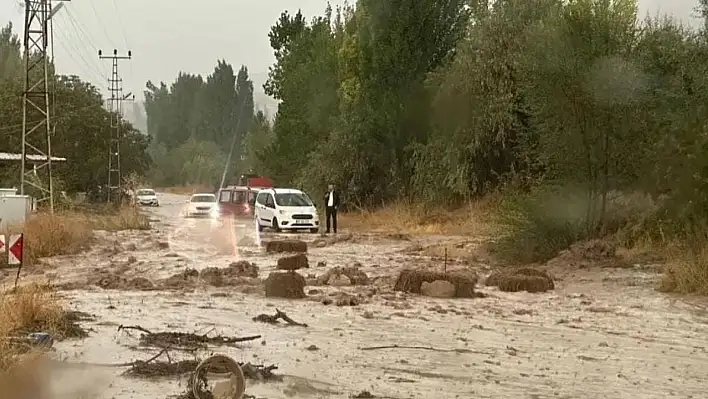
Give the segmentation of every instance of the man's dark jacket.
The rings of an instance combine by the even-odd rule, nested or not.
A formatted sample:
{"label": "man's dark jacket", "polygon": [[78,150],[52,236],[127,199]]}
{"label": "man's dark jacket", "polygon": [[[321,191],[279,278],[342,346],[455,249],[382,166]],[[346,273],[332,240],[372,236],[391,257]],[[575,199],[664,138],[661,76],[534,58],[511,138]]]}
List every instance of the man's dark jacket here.
{"label": "man's dark jacket", "polygon": [[[333,206],[334,208],[338,208],[340,204],[340,198],[338,190],[334,190],[333,193],[334,197]],[[330,192],[328,191],[324,194],[325,207],[330,207],[328,206],[329,202],[329,196]]]}

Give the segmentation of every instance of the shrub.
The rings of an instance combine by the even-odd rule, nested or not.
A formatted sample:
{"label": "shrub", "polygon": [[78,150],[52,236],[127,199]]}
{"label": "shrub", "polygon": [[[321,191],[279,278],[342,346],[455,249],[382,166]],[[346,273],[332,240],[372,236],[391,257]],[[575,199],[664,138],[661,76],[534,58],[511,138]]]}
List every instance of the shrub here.
{"label": "shrub", "polygon": [[586,219],[585,215],[587,200],[582,195],[570,190],[544,188],[527,193],[507,193],[497,211],[497,222],[503,234],[490,244],[490,250],[501,259],[516,263],[526,263],[541,262],[551,259],[560,251],[567,248],[575,242],[586,237]]}

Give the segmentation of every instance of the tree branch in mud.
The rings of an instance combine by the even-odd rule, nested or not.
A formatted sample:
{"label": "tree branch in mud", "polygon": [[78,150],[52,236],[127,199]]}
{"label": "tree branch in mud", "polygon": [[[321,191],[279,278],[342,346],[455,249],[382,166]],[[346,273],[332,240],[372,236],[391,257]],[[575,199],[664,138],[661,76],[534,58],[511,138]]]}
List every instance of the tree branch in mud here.
{"label": "tree branch in mud", "polygon": [[[128,377],[149,379],[159,377],[173,377],[195,372],[202,360],[198,359],[192,360],[183,360],[175,362],[170,362],[154,361],[149,363],[145,362],[141,362],[133,364],[130,369],[126,370],[123,374]],[[249,363],[237,362],[241,369],[246,379],[257,381],[278,381],[283,380],[281,376],[273,372],[279,368],[275,365],[266,366],[262,365],[256,365]],[[209,373],[220,374],[226,374],[230,372],[226,368],[210,367]]]}
{"label": "tree branch in mud", "polygon": [[129,326],[122,325],[118,327],[118,331],[131,329],[143,332],[140,338],[140,344],[144,346],[170,347],[184,349],[204,348],[208,345],[229,345],[242,342],[252,341],[263,337],[260,335],[241,337],[226,337],[222,336],[208,337],[208,333],[203,335],[199,335],[191,333],[177,332],[152,332],[139,325]]}
{"label": "tree branch in mud", "polygon": [[291,318],[285,313],[277,309],[275,315],[260,314],[252,319],[253,321],[266,323],[271,324],[277,324],[280,319],[284,321],[289,325],[297,326],[302,327],[308,327],[308,325],[304,323],[300,323],[295,321]]}
{"label": "tree branch in mud", "polygon": [[426,346],[412,346],[398,345],[394,344],[394,345],[377,346],[365,347],[358,348],[363,351],[377,350],[390,349],[405,349],[424,350],[440,352],[470,353],[492,355],[493,353],[462,348],[445,349]]}
{"label": "tree branch in mud", "polygon": [[122,363],[96,363],[74,362],[60,362],[66,364],[86,366],[99,367],[113,367],[117,368],[126,367],[138,367],[147,365],[153,362],[162,355],[166,353],[169,359],[168,351],[171,347],[165,347],[159,351],[156,355],[144,361],[138,360]]}

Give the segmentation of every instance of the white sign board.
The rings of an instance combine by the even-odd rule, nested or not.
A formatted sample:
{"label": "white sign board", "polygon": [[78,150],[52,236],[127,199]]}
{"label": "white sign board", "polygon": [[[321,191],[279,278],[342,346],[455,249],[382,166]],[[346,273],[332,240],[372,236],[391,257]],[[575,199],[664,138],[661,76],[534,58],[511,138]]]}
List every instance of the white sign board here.
{"label": "white sign board", "polygon": [[21,234],[10,235],[8,254],[8,265],[21,265],[23,257],[23,235]]}
{"label": "white sign board", "polygon": [[6,240],[5,235],[0,234],[0,253],[5,253],[6,251]]}

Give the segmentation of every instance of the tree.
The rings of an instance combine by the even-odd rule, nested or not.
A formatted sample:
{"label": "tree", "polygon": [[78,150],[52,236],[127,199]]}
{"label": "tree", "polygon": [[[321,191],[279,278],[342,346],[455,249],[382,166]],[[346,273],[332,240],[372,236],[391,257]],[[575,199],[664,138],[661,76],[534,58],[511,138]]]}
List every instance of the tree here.
{"label": "tree", "polygon": [[[228,171],[230,176],[237,173],[240,157],[245,156],[243,148],[245,137],[251,129],[254,109],[253,86],[246,67],[242,66],[236,75],[232,66],[225,61],[219,60],[212,74],[204,77],[181,72],[170,86],[161,82],[159,86],[147,81],[145,93],[148,134],[155,139],[149,150],[157,164],[150,176],[156,185],[205,184],[216,184],[220,178],[226,165],[229,153],[234,148]],[[213,151],[212,157],[204,155]]]}
{"label": "tree", "polygon": [[[52,131],[52,154],[67,158],[67,162],[54,164],[53,175],[55,187],[69,192],[90,191],[108,182],[108,142],[111,132],[111,113],[103,107],[104,101],[97,89],[76,76],[54,75],[50,66],[50,85],[56,90],[49,107],[54,111]],[[22,117],[23,63],[20,42],[10,26],[0,29],[0,137],[0,151],[21,152]],[[123,121],[121,151],[123,176],[133,173],[142,174],[149,169],[151,161],[146,151],[149,139],[137,131],[128,123]],[[3,185],[19,185],[20,175],[19,164],[0,164],[0,179]]]}

